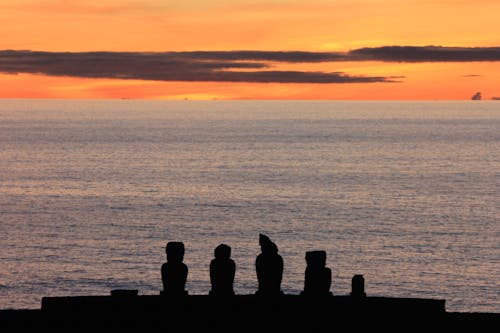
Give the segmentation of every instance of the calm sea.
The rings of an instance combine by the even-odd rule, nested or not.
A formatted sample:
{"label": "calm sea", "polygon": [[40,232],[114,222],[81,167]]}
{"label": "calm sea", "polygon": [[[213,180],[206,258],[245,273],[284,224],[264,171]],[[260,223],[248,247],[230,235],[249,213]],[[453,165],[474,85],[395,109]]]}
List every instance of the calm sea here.
{"label": "calm sea", "polygon": [[237,293],[252,293],[256,290],[255,257],[259,252],[258,233],[265,233],[277,243],[285,262],[283,290],[294,295],[302,291],[306,251],[320,249],[327,251],[327,262],[333,273],[332,293],[348,295],[353,274],[364,274],[368,295],[446,299],[448,311],[500,311],[500,102],[333,102],[299,101],[276,102],[232,101],[99,101],[1,100],[0,105],[0,308],[39,308],[42,296],[71,295],[107,295],[112,288],[139,289],[141,294],[158,294],[161,288],[160,267],[165,260],[164,247],[167,241],[183,241],[186,246],[185,261],[189,267],[188,286],[190,294],[205,294],[210,290],[208,268],[215,247],[222,242],[232,246],[232,255],[237,264],[235,287]]}

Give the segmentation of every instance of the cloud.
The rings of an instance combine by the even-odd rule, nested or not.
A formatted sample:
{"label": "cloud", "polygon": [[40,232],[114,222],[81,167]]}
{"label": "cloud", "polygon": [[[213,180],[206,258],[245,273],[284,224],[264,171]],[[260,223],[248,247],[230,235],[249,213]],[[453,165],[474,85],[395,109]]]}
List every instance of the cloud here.
{"label": "cloud", "polygon": [[269,69],[277,63],[315,63],[351,61],[416,62],[460,62],[483,61],[500,61],[500,47],[479,47],[475,48],[428,46],[419,47],[413,46],[386,46],[373,48],[362,48],[344,52],[269,51],[202,51],[180,52],[49,52],[4,50],[0,52],[0,72],[13,74],[24,73],[92,78],[133,79],[167,81],[273,82],[284,83],[354,83],[397,82],[402,77],[380,76],[354,76],[340,72],[282,71]]}
{"label": "cloud", "polygon": [[262,52],[256,51],[200,52],[175,52],[153,53],[123,52],[83,52],[77,53],[18,51],[7,50],[0,52],[0,72],[13,74],[24,73],[92,78],[132,79],[168,81],[202,81],[255,82],[304,83],[353,83],[376,82],[394,82],[394,78],[377,76],[352,76],[339,72],[276,71],[262,70],[271,66],[266,62],[275,61],[298,62],[316,62],[325,55],[306,52]]}
{"label": "cloud", "polygon": [[486,61],[500,61],[500,47],[453,47],[431,46],[382,46],[384,47],[362,48],[356,49],[346,52],[316,52],[294,51],[206,51],[180,52],[174,53],[183,58],[210,60],[251,61],[269,61],[299,63],[331,62],[346,61],[373,61],[396,62],[463,62]]}
{"label": "cloud", "polygon": [[342,61],[346,60],[346,53],[323,52],[291,51],[193,51],[189,52],[173,52],[170,54],[175,54],[181,57],[185,58],[201,60],[215,60],[238,61],[270,61],[296,63],[310,63],[325,62]]}
{"label": "cloud", "polygon": [[453,47],[431,46],[416,47],[414,46],[383,46],[385,47],[363,48],[354,50],[347,52],[347,58],[353,61],[365,61],[369,60],[374,61],[397,62],[464,62],[487,61],[500,61],[500,47]]}

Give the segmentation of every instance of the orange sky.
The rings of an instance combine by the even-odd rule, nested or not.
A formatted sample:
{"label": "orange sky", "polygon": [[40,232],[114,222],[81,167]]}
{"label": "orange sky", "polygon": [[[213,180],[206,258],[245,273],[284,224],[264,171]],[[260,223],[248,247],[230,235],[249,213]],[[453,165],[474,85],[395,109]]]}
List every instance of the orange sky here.
{"label": "orange sky", "polygon": [[[221,0],[217,1],[197,0],[124,0],[0,0],[0,49],[68,52],[99,51],[134,51],[244,50],[303,51],[338,52],[361,48],[393,45],[479,47],[500,47],[500,25],[498,21],[500,0],[310,0],[306,1],[292,0]],[[82,78],[39,75],[34,73],[0,74],[0,97],[98,98],[203,99],[468,99],[475,91],[482,91],[485,98],[500,95],[500,62],[413,63],[369,62],[326,62],[310,64],[278,64],[271,70],[286,69],[309,71],[342,72],[349,75],[370,76],[404,76],[399,83],[302,84],[281,83],[185,82]]]}

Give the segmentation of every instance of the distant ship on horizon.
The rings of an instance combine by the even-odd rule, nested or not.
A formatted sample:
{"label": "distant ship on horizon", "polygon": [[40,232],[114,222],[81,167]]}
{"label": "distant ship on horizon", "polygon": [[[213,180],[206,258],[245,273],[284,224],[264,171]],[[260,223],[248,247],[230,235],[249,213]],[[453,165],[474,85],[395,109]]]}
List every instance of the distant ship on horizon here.
{"label": "distant ship on horizon", "polygon": [[482,99],[482,95],[481,92],[476,92],[471,98],[471,100],[480,100]]}

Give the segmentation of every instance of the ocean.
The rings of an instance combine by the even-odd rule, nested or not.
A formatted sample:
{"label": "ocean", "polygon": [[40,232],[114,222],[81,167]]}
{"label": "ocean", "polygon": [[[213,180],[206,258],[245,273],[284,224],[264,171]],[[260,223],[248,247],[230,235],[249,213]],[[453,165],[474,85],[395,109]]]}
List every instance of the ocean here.
{"label": "ocean", "polygon": [[165,243],[179,240],[186,244],[185,262],[189,268],[187,288],[190,294],[207,294],[210,288],[208,267],[215,247],[221,243],[230,244],[237,267],[234,291],[240,295],[256,292],[255,258],[259,252],[258,233],[267,234],[278,246],[286,266],[282,286],[286,293],[299,294],[303,287],[306,250],[325,250],[333,274],[332,289],[333,295],[348,295],[353,274],[364,274],[368,296],[419,297],[445,299],[447,311],[477,311],[500,312],[500,107],[499,101],[428,102],[266,101],[0,100],[0,308],[39,308],[42,296],[107,295],[111,289],[138,289],[140,294],[158,294],[161,289],[160,266],[165,260]]}

